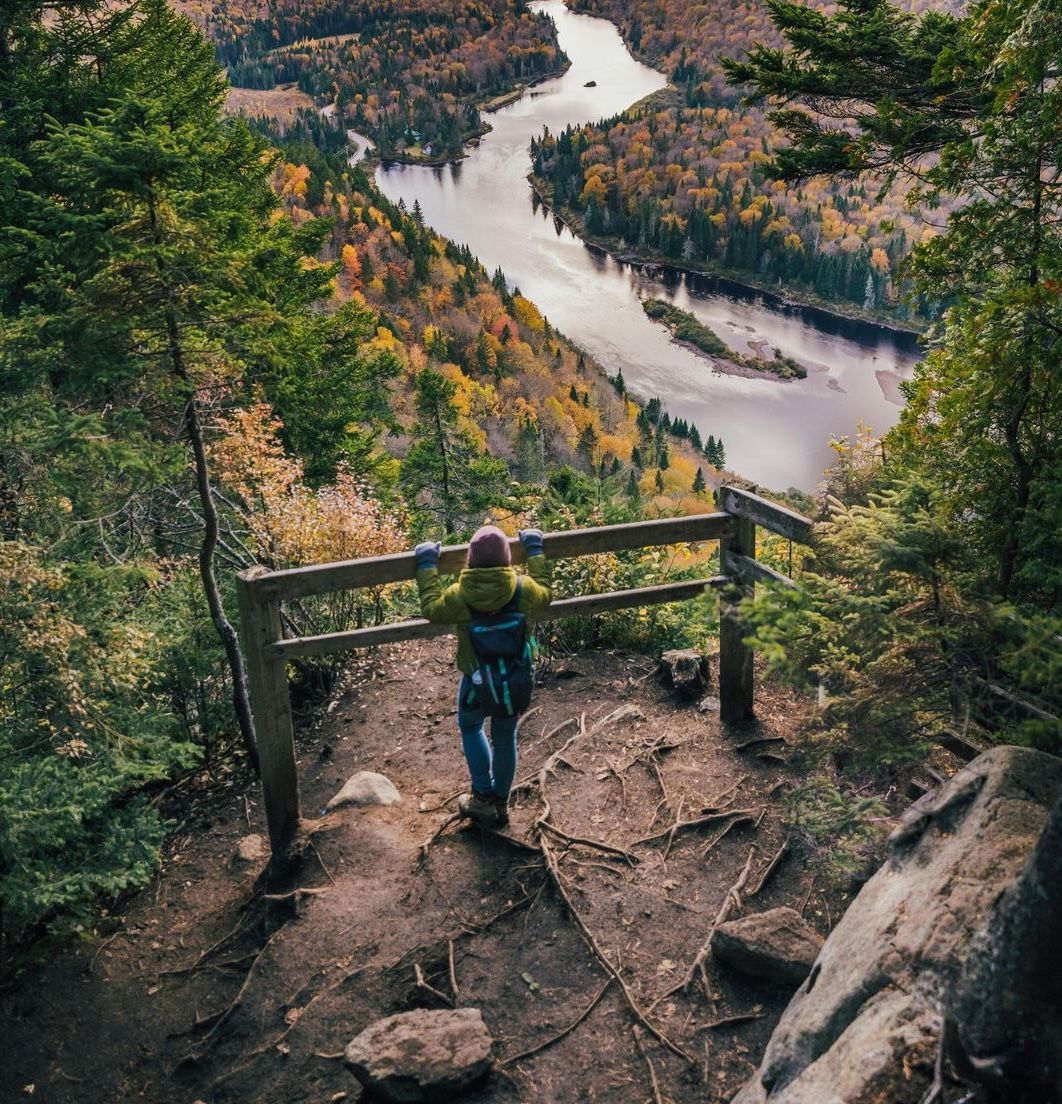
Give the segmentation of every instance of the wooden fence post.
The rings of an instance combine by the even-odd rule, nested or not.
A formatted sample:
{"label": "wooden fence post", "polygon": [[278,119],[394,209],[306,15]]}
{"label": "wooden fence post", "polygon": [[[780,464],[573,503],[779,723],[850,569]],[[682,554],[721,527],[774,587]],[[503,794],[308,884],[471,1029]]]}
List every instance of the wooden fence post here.
{"label": "wooden fence post", "polygon": [[275,854],[286,843],[299,820],[299,799],[294,746],[294,732],[285,659],[275,650],[275,643],[283,637],[279,601],[275,596],[264,594],[257,581],[268,575],[268,569],[258,566],[241,573],[236,579],[250,694],[254,718],[266,816],[272,850]]}
{"label": "wooden fence post", "polygon": [[720,626],[720,654],[719,673],[720,713],[722,721],[739,723],[753,718],[753,650],[742,642],[745,631],[738,617],[738,605],[743,598],[753,595],[752,582],[743,582],[726,566],[730,553],[753,559],[755,555],[755,524],[744,518],[734,516],[732,534],[720,539],[720,569],[731,577],[731,584],[721,588],[719,598]]}

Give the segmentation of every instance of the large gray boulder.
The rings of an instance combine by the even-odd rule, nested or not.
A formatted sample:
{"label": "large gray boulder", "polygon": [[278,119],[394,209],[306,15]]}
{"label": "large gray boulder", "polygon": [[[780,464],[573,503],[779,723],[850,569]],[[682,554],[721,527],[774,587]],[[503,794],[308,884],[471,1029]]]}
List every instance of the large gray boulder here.
{"label": "large gray boulder", "polygon": [[345,806],[393,805],[401,801],[401,795],[394,785],[385,775],[375,772],[362,770],[352,775],[338,792],[327,804],[328,811]]}
{"label": "large gray boulder", "polygon": [[917,1104],[928,1087],[942,1028],[941,1005],[1000,895],[1015,881],[1029,857],[1062,788],[1062,759],[1025,748],[1001,747],[982,754],[937,791],[927,794],[908,810],[890,840],[888,861],[864,887],[827,940],[809,977],[791,1001],[769,1041],[759,1070],[733,1100],[740,1104]]}
{"label": "large gray boulder", "polygon": [[375,1022],[351,1040],[344,1052],[345,1063],[357,1079],[376,1097],[399,1104],[452,1100],[481,1080],[490,1071],[492,1041],[478,1009],[462,1008],[455,1010],[417,1010],[391,1016]]}
{"label": "large gray boulder", "polygon": [[723,923],[714,932],[711,947],[714,957],[745,974],[778,984],[794,987],[807,979],[824,941],[794,909],[782,907]]}

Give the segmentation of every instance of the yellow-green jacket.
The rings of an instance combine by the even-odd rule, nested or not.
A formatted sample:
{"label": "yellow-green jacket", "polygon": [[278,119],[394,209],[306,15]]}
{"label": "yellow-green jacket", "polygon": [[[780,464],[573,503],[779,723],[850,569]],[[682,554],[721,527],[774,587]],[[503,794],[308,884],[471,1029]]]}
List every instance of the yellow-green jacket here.
{"label": "yellow-green jacket", "polygon": [[[423,567],[416,574],[423,616],[431,622],[457,625],[457,666],[463,674],[471,675],[477,666],[468,633],[472,610],[489,613],[501,609],[512,599],[516,586],[517,572],[510,566],[464,568],[455,583],[443,587],[436,567]],[[551,601],[551,567],[546,557],[541,554],[529,557],[527,564],[528,574],[522,580],[519,608],[531,621],[547,609]]]}

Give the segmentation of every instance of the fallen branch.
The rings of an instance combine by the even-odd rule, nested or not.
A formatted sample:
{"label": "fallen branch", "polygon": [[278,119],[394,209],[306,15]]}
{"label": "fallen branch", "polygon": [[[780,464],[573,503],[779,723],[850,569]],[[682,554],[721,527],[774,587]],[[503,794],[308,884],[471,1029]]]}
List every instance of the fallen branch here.
{"label": "fallen branch", "polygon": [[609,976],[602,987],[577,1017],[568,1025],[541,1043],[524,1051],[498,1062],[496,1068],[502,1068],[516,1063],[541,1052],[558,1042],[567,1036],[586,1019],[601,1000],[613,982],[614,978]]}
{"label": "fallen branch", "polygon": [[453,1008],[455,1004],[454,1000],[430,984],[426,979],[419,963],[415,963],[414,966],[416,987],[423,990],[437,998],[449,1007]]}
{"label": "fallen branch", "polygon": [[694,1028],[695,1032],[707,1031],[719,1029],[724,1027],[736,1025],[760,1019],[764,1017],[765,1013],[761,1012],[755,1012],[753,1013],[744,1013],[721,1018]]}
{"label": "fallen branch", "polygon": [[791,843],[791,837],[787,836],[783,841],[781,845],[746,896],[750,898],[757,895],[766,885],[788,853]]}
{"label": "fallen branch", "polygon": [[647,844],[679,832],[716,823],[729,818],[754,816],[754,810],[748,809],[730,810],[713,813],[687,821],[679,821],[658,833],[635,841],[632,846]]}
{"label": "fallen branch", "polygon": [[453,939],[448,939],[448,964],[449,980],[455,1004],[459,998],[459,989],[456,976],[454,949],[454,944]]}
{"label": "fallen branch", "polygon": [[420,860],[423,861],[427,859],[428,853],[430,848],[450,825],[461,819],[461,813],[453,813],[444,820],[438,827],[424,842],[421,846],[421,851]]}

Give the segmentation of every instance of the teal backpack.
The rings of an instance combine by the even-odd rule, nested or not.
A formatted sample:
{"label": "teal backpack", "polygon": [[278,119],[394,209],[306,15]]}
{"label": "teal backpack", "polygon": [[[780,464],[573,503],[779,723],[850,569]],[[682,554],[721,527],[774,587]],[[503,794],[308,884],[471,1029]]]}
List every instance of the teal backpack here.
{"label": "teal backpack", "polygon": [[498,611],[486,614],[472,609],[468,632],[477,667],[472,676],[465,704],[478,709],[493,717],[514,717],[526,711],[530,703],[534,685],[534,659],[537,653],[537,644],[530,632],[526,616],[520,611],[521,579],[517,578],[516,587],[512,599]]}

